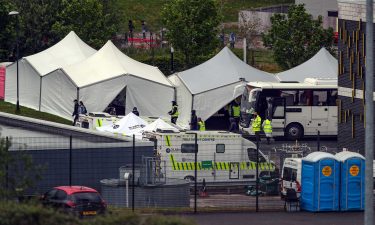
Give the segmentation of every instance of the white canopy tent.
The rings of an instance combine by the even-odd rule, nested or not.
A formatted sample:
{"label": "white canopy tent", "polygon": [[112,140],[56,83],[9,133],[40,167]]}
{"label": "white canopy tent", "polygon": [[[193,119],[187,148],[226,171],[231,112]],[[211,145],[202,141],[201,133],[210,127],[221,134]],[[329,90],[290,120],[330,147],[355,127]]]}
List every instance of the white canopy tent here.
{"label": "white canopy tent", "polygon": [[338,63],[337,59],[330,54],[324,47],[319,52],[315,54],[312,58],[305,62],[293,68],[283,72],[277,74],[277,78],[281,81],[293,81],[304,82],[305,78],[337,78],[338,74]]}
{"label": "white canopy tent", "polygon": [[170,132],[178,133],[179,131],[180,130],[176,128],[166,122],[160,118],[159,118],[153,122],[149,124],[145,127],[143,128],[143,132],[147,131],[148,132],[156,132],[158,129],[172,131]]}
{"label": "white canopy tent", "polygon": [[109,40],[98,52],[80,63],[70,65],[54,71],[45,76],[42,85],[42,111],[50,112],[70,119],[73,106],[73,100],[78,99],[83,101],[88,111],[104,111],[109,104],[113,101],[120,92],[125,92],[125,100],[126,112],[130,112],[133,107],[137,107],[142,116],[166,116],[171,106],[171,101],[174,95],[174,89],[169,81],[157,67],[144,64],[134,60],[124,54]]}
{"label": "white canopy tent", "polygon": [[108,125],[101,127],[97,127],[96,129],[103,132],[107,132],[120,135],[129,136],[133,135],[134,134],[138,134],[148,125],[146,121],[141,118],[130,112],[130,113],[116,122],[112,125]]}
{"label": "white canopy tent", "polygon": [[248,65],[238,58],[235,54],[231,52],[229,48],[225,47],[214,57],[202,64],[185,71],[177,73],[169,77],[169,80],[175,85],[177,93],[177,102],[179,106],[179,110],[180,114],[177,123],[181,126],[187,128],[189,123],[192,109],[196,110],[197,116],[202,118],[202,120],[206,120],[223,107],[234,99],[243,93],[238,93],[235,97],[233,94],[235,87],[243,82],[258,81],[264,81],[279,82],[272,74],[261,71]]}
{"label": "white canopy tent", "polygon": [[[18,61],[19,67],[19,93],[20,105],[39,110],[41,110],[41,98],[42,92],[41,87],[44,80],[43,77],[47,74],[59,68],[79,62],[93,55],[97,51],[84,43],[72,30],[66,37],[56,44],[45,50],[36,54],[22,58]],[[16,103],[17,97],[17,63],[13,63],[6,68],[5,93],[5,101],[13,103]]]}

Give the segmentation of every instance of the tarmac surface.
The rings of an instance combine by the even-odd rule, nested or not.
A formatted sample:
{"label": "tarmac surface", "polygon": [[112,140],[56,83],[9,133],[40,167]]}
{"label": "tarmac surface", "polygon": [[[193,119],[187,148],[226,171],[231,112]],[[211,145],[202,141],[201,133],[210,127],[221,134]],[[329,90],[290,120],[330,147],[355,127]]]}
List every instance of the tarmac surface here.
{"label": "tarmac surface", "polygon": [[182,217],[192,220],[198,225],[359,225],[364,223],[364,212],[325,212],[321,213],[301,212],[242,212],[240,213],[200,213],[188,215],[183,215]]}

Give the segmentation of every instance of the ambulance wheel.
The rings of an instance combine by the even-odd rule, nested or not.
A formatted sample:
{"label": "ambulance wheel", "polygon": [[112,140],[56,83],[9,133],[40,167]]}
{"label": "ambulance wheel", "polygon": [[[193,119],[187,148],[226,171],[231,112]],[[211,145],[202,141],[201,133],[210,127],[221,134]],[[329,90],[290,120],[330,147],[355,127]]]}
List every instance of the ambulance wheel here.
{"label": "ambulance wheel", "polygon": [[184,176],[184,180],[186,180],[190,182],[194,182],[195,180],[196,179],[192,176],[186,176],[185,178]]}
{"label": "ambulance wheel", "polygon": [[297,140],[303,137],[303,133],[304,133],[303,129],[301,125],[297,123],[292,123],[287,126],[285,132],[285,136],[290,140]]}

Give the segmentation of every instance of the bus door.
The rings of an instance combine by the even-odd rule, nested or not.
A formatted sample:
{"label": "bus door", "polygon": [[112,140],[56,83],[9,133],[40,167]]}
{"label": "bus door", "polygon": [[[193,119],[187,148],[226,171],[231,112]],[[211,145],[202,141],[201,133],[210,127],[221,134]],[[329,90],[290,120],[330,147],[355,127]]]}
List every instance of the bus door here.
{"label": "bus door", "polygon": [[328,134],[326,135],[337,135],[337,127],[338,117],[337,119],[338,113],[337,99],[338,91],[336,90],[330,90],[330,91],[328,94],[328,104],[329,108],[328,121]]}
{"label": "bus door", "polygon": [[[314,90],[313,93],[313,98],[311,114],[311,118],[312,120],[310,126],[312,128],[317,132],[319,130],[322,135],[326,135],[328,130],[328,123],[329,109],[327,95],[327,90]],[[313,133],[309,135],[315,135],[313,131]]]}
{"label": "bus door", "polygon": [[285,98],[274,98],[273,103],[273,107],[272,126],[272,134],[275,136],[282,136],[284,135],[285,121]]}

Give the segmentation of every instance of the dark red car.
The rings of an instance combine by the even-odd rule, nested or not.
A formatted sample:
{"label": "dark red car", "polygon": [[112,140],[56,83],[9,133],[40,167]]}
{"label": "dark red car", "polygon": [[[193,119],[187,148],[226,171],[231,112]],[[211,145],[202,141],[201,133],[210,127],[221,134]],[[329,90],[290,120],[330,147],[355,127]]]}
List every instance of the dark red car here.
{"label": "dark red car", "polygon": [[82,216],[92,216],[106,212],[106,204],[98,192],[94,189],[88,187],[80,186],[60,186],[53,188],[47,192],[42,196],[42,200],[43,204],[56,208],[61,209],[66,212],[71,213],[75,215]]}

